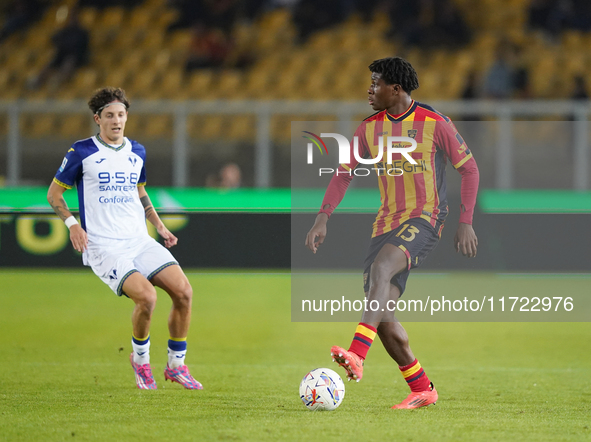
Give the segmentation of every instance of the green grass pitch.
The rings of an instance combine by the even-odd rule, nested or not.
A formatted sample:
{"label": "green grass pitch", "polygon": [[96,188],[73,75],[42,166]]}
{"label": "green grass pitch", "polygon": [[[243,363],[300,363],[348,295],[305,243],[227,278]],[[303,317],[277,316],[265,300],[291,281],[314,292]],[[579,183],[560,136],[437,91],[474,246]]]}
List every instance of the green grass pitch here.
{"label": "green grass pitch", "polygon": [[[129,362],[132,301],[115,297],[90,271],[34,270],[1,270],[0,276],[0,440],[46,441],[83,440],[117,441],[122,440],[398,440],[407,441],[474,440],[591,440],[591,324],[583,323],[406,323],[414,352],[439,390],[439,403],[424,409],[395,411],[389,408],[407,396],[407,385],[377,339],[370,351],[362,383],[346,383],[346,397],[335,412],[308,412],[298,397],[298,383],[309,369],[325,366],[344,373],[329,360],[330,345],[349,345],[355,323],[291,323],[290,318],[290,276],[285,273],[208,273],[187,271],[195,292],[193,320],[188,343],[187,363],[195,377],[204,384],[204,391],[188,391],[164,381],[163,373],[166,357],[168,297],[161,291],[153,322],[151,360],[159,390],[138,391]],[[555,283],[564,294],[574,290],[588,290],[588,280],[564,279],[532,279],[530,289],[535,292],[537,284]],[[497,278],[491,274],[461,274],[463,283],[474,284],[483,279],[501,293],[517,280]],[[432,290],[443,282],[416,274],[409,283],[409,290]],[[442,289],[453,290],[451,282]]]}

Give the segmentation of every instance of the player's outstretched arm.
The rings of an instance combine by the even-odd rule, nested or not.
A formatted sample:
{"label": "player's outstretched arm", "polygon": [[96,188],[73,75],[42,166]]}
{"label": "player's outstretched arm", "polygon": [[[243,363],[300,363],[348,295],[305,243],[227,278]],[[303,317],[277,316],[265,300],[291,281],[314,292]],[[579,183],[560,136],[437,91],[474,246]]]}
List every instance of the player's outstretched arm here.
{"label": "player's outstretched arm", "polygon": [[472,225],[464,223],[460,223],[457,231],[454,238],[454,243],[457,253],[461,252],[465,256],[472,258],[476,257],[477,252],[478,240],[476,235],[473,229]]}
{"label": "player's outstretched arm", "polygon": [[325,213],[319,213],[316,218],[315,222],[313,226],[307,234],[306,239],[305,245],[315,254],[319,245],[323,243],[327,233],[327,227],[328,215]]}
{"label": "player's outstretched arm", "polygon": [[178,243],[177,237],[170,232],[163,223],[156,212],[145,189],[145,186],[138,186],[138,192],[140,199],[145,211],[145,218],[156,227],[158,233],[164,240],[165,247],[170,248]]}
{"label": "player's outstretched arm", "polygon": [[[48,201],[54,211],[60,218],[64,222],[71,217],[73,218],[73,214],[69,210],[63,196],[66,189],[54,182],[52,182],[49,188],[47,196]],[[69,226],[70,235],[70,239],[75,250],[82,252],[87,249],[88,241],[86,232],[76,221],[74,225]]]}

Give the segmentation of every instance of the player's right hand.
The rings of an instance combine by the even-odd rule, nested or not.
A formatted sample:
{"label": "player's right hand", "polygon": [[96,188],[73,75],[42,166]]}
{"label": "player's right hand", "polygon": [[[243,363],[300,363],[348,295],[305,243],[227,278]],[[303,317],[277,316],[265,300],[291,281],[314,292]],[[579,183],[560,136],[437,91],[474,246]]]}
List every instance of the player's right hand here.
{"label": "player's right hand", "polygon": [[319,213],[314,224],[310,231],[308,233],[306,237],[305,245],[315,254],[319,245],[323,243],[327,233],[327,229],[326,225],[328,220],[328,216],[323,213]]}
{"label": "player's right hand", "polygon": [[70,229],[70,239],[75,250],[81,253],[87,249],[88,241],[87,234],[85,230],[78,224],[73,224]]}

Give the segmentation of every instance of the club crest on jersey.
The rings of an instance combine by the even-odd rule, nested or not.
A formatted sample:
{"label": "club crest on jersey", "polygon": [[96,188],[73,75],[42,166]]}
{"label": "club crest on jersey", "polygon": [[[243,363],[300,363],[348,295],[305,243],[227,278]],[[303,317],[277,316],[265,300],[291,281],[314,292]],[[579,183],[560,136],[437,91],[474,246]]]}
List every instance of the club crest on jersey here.
{"label": "club crest on jersey", "polygon": [[418,132],[418,130],[414,129],[410,129],[412,130],[408,130],[408,137],[415,139],[416,136]]}
{"label": "club crest on jersey", "polygon": [[128,158],[131,164],[135,167],[137,160],[137,158],[129,156]]}

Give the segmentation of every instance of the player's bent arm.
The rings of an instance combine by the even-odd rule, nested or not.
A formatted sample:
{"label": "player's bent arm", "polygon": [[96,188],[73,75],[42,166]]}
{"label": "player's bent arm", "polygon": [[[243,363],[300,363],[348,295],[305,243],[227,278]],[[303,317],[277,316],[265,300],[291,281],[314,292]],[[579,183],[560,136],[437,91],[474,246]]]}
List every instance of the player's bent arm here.
{"label": "player's bent arm", "polygon": [[62,221],[64,221],[73,215],[69,210],[63,196],[64,193],[67,189],[63,187],[53,181],[50,185],[48,190],[47,199],[54,212],[59,216]]}
{"label": "player's bent arm", "polygon": [[177,244],[178,240],[165,226],[155,210],[146,191],[145,186],[138,186],[138,192],[140,200],[144,208],[146,219],[156,227],[158,233],[164,240],[166,248],[169,248]]}
{"label": "player's bent arm", "polygon": [[[64,193],[67,189],[59,185],[54,181],[50,185],[47,196],[48,201],[53,210],[64,222],[69,218],[73,218],[73,214],[69,210],[63,196]],[[78,223],[71,220],[75,223],[69,226],[70,239],[75,250],[82,252],[87,249],[88,241],[87,234]]]}

